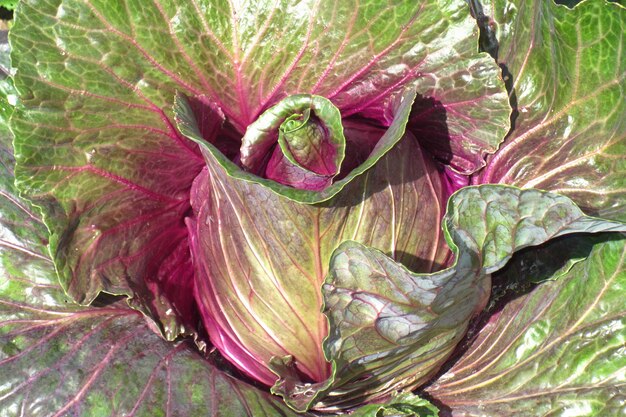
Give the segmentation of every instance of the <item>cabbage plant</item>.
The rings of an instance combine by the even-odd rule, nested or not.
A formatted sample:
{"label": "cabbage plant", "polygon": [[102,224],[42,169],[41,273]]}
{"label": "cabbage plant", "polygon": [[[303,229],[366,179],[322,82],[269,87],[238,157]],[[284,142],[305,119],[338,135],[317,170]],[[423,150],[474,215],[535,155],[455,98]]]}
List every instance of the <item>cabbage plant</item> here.
{"label": "cabbage plant", "polygon": [[604,416],[624,413],[626,375],[624,290],[625,174],[624,41],[626,14],[621,4],[592,0],[560,6],[549,0],[300,1],[166,0],[21,0],[2,51],[0,238],[0,416],[316,416],[330,414],[358,416]]}

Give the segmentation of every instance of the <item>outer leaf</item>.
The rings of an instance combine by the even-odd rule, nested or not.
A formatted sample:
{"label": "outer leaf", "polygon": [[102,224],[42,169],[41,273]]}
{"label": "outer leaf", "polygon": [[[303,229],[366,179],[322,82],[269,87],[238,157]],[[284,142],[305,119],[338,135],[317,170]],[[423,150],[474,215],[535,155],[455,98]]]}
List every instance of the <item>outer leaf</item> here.
{"label": "outer leaf", "polygon": [[278,194],[263,185],[229,176],[212,152],[205,152],[208,170],[195,181],[192,197],[195,219],[190,224],[195,259],[198,266],[196,293],[213,344],[242,369],[270,386],[276,378],[267,368],[271,356],[292,354],[296,357],[299,369],[314,380],[326,379],[328,366],[321,351],[321,343],[327,332],[326,322],[320,311],[322,300],[320,291],[332,251],[345,239],[354,239],[381,249],[396,259],[421,271],[432,271],[445,261],[448,251],[440,235],[439,223],[442,216],[441,183],[433,162],[423,156],[415,138],[409,135],[378,161],[375,166],[349,183],[332,200],[314,205],[300,204]]}
{"label": "outer leaf", "polygon": [[437,408],[427,401],[409,393],[402,393],[393,396],[391,400],[384,404],[370,404],[362,406],[355,412],[349,415],[352,417],[438,417],[439,415]]}
{"label": "outer leaf", "polygon": [[[156,75],[160,85],[166,77],[179,84],[181,90],[191,95],[208,95],[223,109],[227,117],[242,131],[265,109],[285,96],[297,93],[310,93],[327,97],[337,104],[342,112],[352,114],[365,110],[380,118],[386,97],[407,82],[419,79],[423,96],[445,96],[453,100],[441,100],[462,115],[480,106],[455,100],[461,99],[482,101],[483,107],[491,107],[488,101],[500,102],[497,113],[504,124],[509,110],[502,101],[502,88],[497,81],[497,69],[485,56],[477,55],[475,49],[476,28],[463,1],[430,0],[416,5],[396,0],[391,3],[379,0],[337,2],[324,0],[240,2],[198,0],[182,5],[172,1],[150,2],[131,1],[127,6],[111,7],[109,2],[96,0],[80,8],[81,15],[70,13],[75,2],[64,2],[62,9],[67,13],[51,14],[63,22],[82,23],[91,22],[111,30],[104,40],[131,46],[128,57],[139,58],[131,62],[142,64],[148,60],[152,76]],[[485,127],[475,138],[490,148],[500,142],[493,129]],[[491,119],[496,132],[504,133],[503,126]],[[455,54],[454,64],[448,59]],[[50,11],[60,3],[56,0]]]}
{"label": "outer leaf", "polygon": [[187,342],[169,343],[162,340],[140,314],[121,303],[100,307],[79,307],[68,300],[58,283],[52,262],[47,253],[47,229],[29,205],[17,197],[12,180],[12,160],[6,125],[0,122],[0,262],[0,417],[71,416],[197,416],[210,414],[217,417],[245,416],[294,417],[293,413],[268,395],[221,372],[203,358]]}
{"label": "outer leaf", "polygon": [[[50,261],[46,251],[47,231],[36,212],[31,206],[19,199],[14,184],[14,160],[11,141],[12,136],[8,126],[8,120],[13,112],[16,101],[16,93],[11,79],[7,77],[6,73],[0,72],[0,79],[0,253],[7,251],[28,255],[40,261]],[[4,61],[5,56],[8,52],[0,42],[0,59]]]}
{"label": "outer leaf", "polygon": [[0,372],[1,377],[0,400],[0,416],[59,416],[74,415],[100,417],[113,415],[142,416],[195,416],[209,414],[222,417],[241,416],[294,416],[291,412],[268,395],[217,370],[203,358],[186,342],[170,343],[163,341],[148,325],[140,314],[122,305],[103,307],[77,307],[66,299],[60,287],[54,283],[54,272],[51,261],[38,259],[41,254],[22,256],[17,251],[0,248],[2,261],[0,272]]}
{"label": "outer leaf", "polygon": [[491,286],[490,274],[502,268],[515,251],[542,243],[559,236],[581,232],[626,231],[626,224],[588,217],[568,198],[540,191],[500,186],[466,187],[449,199],[444,231],[449,245],[458,257],[453,267],[433,274],[414,274],[379,251],[354,242],[346,242],[335,251],[331,259],[328,277],[323,290],[325,306],[324,313],[328,316],[330,328],[329,336],[324,343],[325,356],[333,363],[332,375],[326,382],[314,385],[298,383],[296,375],[288,375],[274,387],[295,409],[304,410],[317,403],[316,408],[330,410],[336,407],[357,404],[364,399],[381,396],[394,389],[414,388],[426,382],[448,357],[465,333],[470,319],[485,307]]}
{"label": "outer leaf", "polygon": [[[130,17],[120,13],[123,3],[92,4],[80,1],[31,1],[20,2],[11,35],[13,65],[18,69],[15,81],[24,107],[15,111],[11,126],[16,136],[17,183],[45,211],[44,219],[51,232],[50,246],[63,287],[78,302],[88,304],[101,291],[132,296],[136,305],[162,322],[164,332],[169,339],[175,338],[192,319],[191,279],[192,275],[183,216],[189,208],[188,193],[192,181],[202,165],[199,155],[179,136],[163,109],[174,95],[175,81],[162,76],[160,65],[136,42],[114,25],[122,25]],[[188,289],[165,296],[161,290],[172,286]],[[132,24],[144,28],[140,13]],[[135,34],[140,40],[147,34],[138,28]]]}
{"label": "outer leaf", "polygon": [[0,70],[3,74],[2,73],[2,77],[9,75],[11,71],[10,54],[10,47],[8,43],[8,30],[0,30]]}
{"label": "outer leaf", "polygon": [[[624,414],[626,397],[626,356],[624,352],[624,341],[626,337],[626,311],[623,300],[626,283],[626,239],[617,239],[596,243],[587,260],[574,265],[568,273],[556,280],[544,282],[529,293],[510,302],[502,310],[495,313],[459,361],[429,389],[430,394],[452,409],[454,416],[515,415],[551,416],[615,416]],[[499,278],[504,280],[514,278],[518,271],[512,268]],[[546,252],[546,258],[562,255],[558,252]]]}
{"label": "outer leaf", "polygon": [[476,183],[499,182],[525,187],[536,187],[564,194],[572,198],[585,210],[603,217],[626,220],[626,165],[623,157],[626,153],[625,93],[626,61],[623,54],[626,47],[626,8],[601,1],[583,1],[572,10],[549,1],[536,0],[497,0],[485,3],[485,14],[492,17],[499,45],[498,60],[511,75],[511,99],[516,108],[515,128],[482,175],[476,179]]}

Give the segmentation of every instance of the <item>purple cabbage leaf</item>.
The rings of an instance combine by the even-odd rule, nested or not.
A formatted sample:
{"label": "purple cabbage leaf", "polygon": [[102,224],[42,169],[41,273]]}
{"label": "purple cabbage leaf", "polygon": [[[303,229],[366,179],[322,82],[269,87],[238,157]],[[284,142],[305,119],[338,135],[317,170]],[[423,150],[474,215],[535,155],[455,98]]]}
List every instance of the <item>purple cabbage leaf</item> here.
{"label": "purple cabbage leaf", "polygon": [[[193,257],[197,268],[196,297],[213,344],[248,374],[271,386],[277,378],[269,369],[270,359],[276,355],[292,354],[298,358],[298,369],[312,380],[319,381],[328,378],[329,366],[320,347],[327,332],[326,319],[319,313],[322,306],[322,287],[333,250],[348,238],[380,248],[413,269],[432,271],[446,261],[448,250],[439,234],[444,190],[436,165],[424,155],[414,137],[407,134],[402,140],[403,130],[392,124],[369,159],[347,177],[320,191],[297,189],[255,176],[239,168],[206,142],[201,142],[208,166],[195,180],[191,195],[194,216],[188,219]],[[177,115],[181,132],[194,136],[189,113],[190,107],[180,100]],[[403,97],[398,107],[396,121],[405,124],[415,93]],[[312,199],[323,199],[317,204],[301,204]],[[366,164],[374,166],[359,176]]]}
{"label": "purple cabbage leaf", "polygon": [[346,241],[335,250],[330,261],[329,273],[323,288],[325,313],[329,322],[329,335],[324,342],[324,353],[332,364],[332,375],[327,381],[314,385],[298,381],[296,372],[289,372],[291,357],[275,362],[275,371],[283,378],[272,388],[297,410],[305,411],[312,405],[324,410],[340,409],[363,401],[395,390],[418,387],[430,379],[452,352],[465,333],[470,320],[484,309],[490,296],[491,274],[501,269],[516,251],[568,234],[616,231],[626,232],[626,224],[586,216],[570,199],[554,194],[499,185],[465,187],[450,198],[443,226],[448,244],[456,254],[455,264],[450,268],[430,274],[415,274],[380,251],[352,241]]}
{"label": "purple cabbage leaf", "polygon": [[[470,330],[470,336],[455,354],[455,360],[428,390],[429,395],[445,406],[442,411],[456,416],[517,415],[531,412],[535,416],[574,415],[596,416],[617,415],[624,413],[624,321],[626,317],[623,300],[625,279],[623,235],[599,236],[595,239],[579,236],[559,239],[536,250],[517,254],[505,269],[493,276],[494,296],[486,311]],[[484,4],[484,9],[475,14],[486,30],[482,48],[495,52],[507,75],[515,117],[515,127],[498,153],[474,182],[492,181],[544,188],[570,196],[588,213],[624,221],[624,171],[623,156],[626,152],[624,82],[626,62],[623,58],[626,16],[623,6],[601,2],[583,1],[572,10],[547,2],[520,2],[497,1]]]}
{"label": "purple cabbage leaf", "polygon": [[473,183],[504,183],[526,188],[538,188],[553,191],[570,197],[589,213],[611,219],[626,220],[626,168],[622,157],[626,154],[625,127],[626,102],[624,98],[625,60],[623,56],[625,15],[623,6],[602,2],[584,1],[571,10],[552,2],[524,1],[514,2],[506,1],[485,2],[481,15],[489,17],[490,22],[486,29],[498,40],[494,53],[505,71],[510,87],[510,96],[514,111],[514,128],[497,154],[490,158],[487,167],[473,179]]}
{"label": "purple cabbage leaf", "polygon": [[[510,265],[494,277],[494,292],[504,299],[510,299],[512,294],[524,294],[502,306],[502,302],[493,302],[484,318],[485,325],[461,352],[463,356],[427,390],[429,394],[454,411],[454,416],[509,415],[525,414],[530,410],[538,416],[578,414],[588,416],[620,415],[623,411],[626,361],[624,353],[624,331],[626,320],[623,304],[624,288],[626,281],[624,237],[600,235],[595,239],[584,237],[570,238],[547,245],[539,254],[524,253],[514,257]],[[567,251],[575,248],[585,256],[585,260],[559,269],[569,258]],[[535,287],[531,281],[540,277],[545,281]],[[546,271],[531,265],[549,265]]]}

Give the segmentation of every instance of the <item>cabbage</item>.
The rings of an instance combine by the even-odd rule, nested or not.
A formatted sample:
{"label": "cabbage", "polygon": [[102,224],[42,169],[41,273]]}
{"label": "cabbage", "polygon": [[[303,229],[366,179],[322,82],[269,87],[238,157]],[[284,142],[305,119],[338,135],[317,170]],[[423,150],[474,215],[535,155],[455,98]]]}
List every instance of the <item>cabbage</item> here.
{"label": "cabbage", "polygon": [[624,360],[624,239],[624,163],[624,8],[617,4],[585,1],[573,8],[532,0],[388,2],[374,0],[339,2],[321,0],[241,2],[205,0],[176,1],[22,0],[0,55],[4,76],[1,84],[0,281],[0,408],[10,415],[147,415],[288,416],[329,412],[367,416],[469,415],[609,415],[621,413]]}

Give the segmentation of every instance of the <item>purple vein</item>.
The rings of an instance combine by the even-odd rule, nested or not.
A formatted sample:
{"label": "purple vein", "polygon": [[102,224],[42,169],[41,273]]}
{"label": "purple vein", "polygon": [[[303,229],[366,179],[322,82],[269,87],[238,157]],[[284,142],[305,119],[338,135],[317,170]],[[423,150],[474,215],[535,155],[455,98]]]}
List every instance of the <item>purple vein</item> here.
{"label": "purple vein", "polygon": [[231,28],[231,35],[234,43],[233,48],[234,49],[233,62],[235,71],[236,83],[236,89],[241,115],[241,119],[244,123],[241,126],[247,126],[251,120],[250,119],[250,110],[248,101],[249,95],[244,90],[244,86],[242,72],[242,66],[243,64],[240,58],[241,48],[239,36],[239,26],[234,5],[232,0],[228,0],[230,8]]}
{"label": "purple vein", "polygon": [[[283,300],[289,308],[293,311],[295,316],[298,317],[297,311],[290,302],[288,296],[286,296],[285,291],[282,287],[281,283],[276,280],[276,274],[270,262],[268,266],[272,271],[267,271],[266,266],[251,243],[250,239],[246,236],[246,240],[259,265],[270,279]],[[233,208],[233,213],[242,227],[241,230],[244,230],[243,225],[244,224],[238,212],[234,209],[235,205],[224,185],[222,182],[216,183],[212,181],[214,187],[218,186],[222,188],[226,197]],[[261,326],[276,343],[277,345],[282,347],[279,338],[275,338],[272,331],[266,328],[265,324],[257,320],[257,321]],[[236,193],[240,203],[244,208],[251,219],[254,218],[246,209],[247,205],[245,203],[240,197],[238,193]],[[258,236],[263,236],[255,222],[253,222],[254,228]],[[268,260],[271,259],[267,247],[263,244],[263,249]],[[246,305],[251,317],[256,317],[256,315]],[[232,282],[232,287],[238,291],[236,285]],[[241,300],[245,299],[240,293],[239,297]],[[281,317],[277,313],[275,317]],[[258,240],[263,242],[263,238]],[[222,246],[222,250],[227,249]],[[269,303],[265,303],[269,308]],[[233,274],[230,274],[232,280]],[[304,327],[309,331],[308,327]],[[230,253],[227,251],[223,253]]]}
{"label": "purple vein", "polygon": [[[282,250],[292,263],[309,282],[311,282],[313,285],[322,284],[317,282],[317,281],[314,277],[310,275],[309,271],[306,271],[297,261],[291,254],[289,249],[284,244],[281,239],[276,239],[276,243],[280,246]],[[271,222],[267,217],[267,213],[264,212],[263,216],[265,217],[268,222],[268,225],[273,231],[276,236],[280,236],[275,229]],[[304,326],[305,324],[303,321],[302,323]],[[302,236],[307,236],[303,234]]]}
{"label": "purple vein", "polygon": [[236,395],[238,398],[241,405],[245,408],[247,416],[250,417],[255,417],[255,416],[250,408],[248,404],[248,401],[241,391],[239,387],[235,382],[234,380],[227,376],[225,379],[231,387],[233,391]]}
{"label": "purple vein", "polygon": [[124,8],[126,13],[126,16],[129,17],[128,25],[131,33],[132,38],[136,38],[135,28],[130,20],[132,15],[129,8],[128,3],[129,0],[123,0],[124,4]]}
{"label": "purple vein", "polygon": [[[99,323],[82,336],[72,347],[69,351],[62,356],[59,361],[63,360],[67,358],[79,349],[80,349],[83,344],[97,332],[116,317],[111,317]],[[48,367],[31,375],[26,379],[0,398],[2,400],[18,392],[26,386],[30,385],[33,381],[46,375],[54,370],[54,367]]]}
{"label": "purple vein", "polygon": [[361,240],[356,237],[359,235],[359,232],[364,223],[363,222],[365,215],[366,202],[370,201],[372,200],[367,198],[368,187],[369,181],[369,177],[373,170],[367,170],[363,176],[363,190],[361,196],[361,202],[358,215],[356,224],[354,228],[353,234],[350,239],[353,240]]}
{"label": "purple vein", "polygon": [[[56,318],[29,318],[0,321],[0,327],[8,325],[22,325],[23,327],[4,333],[3,336],[11,337],[24,334],[34,330],[46,327],[55,326],[59,323],[78,320],[84,317],[95,317],[105,315],[127,315],[134,312],[135,310],[114,308],[94,308],[96,309],[78,310],[69,310],[64,312],[58,311],[46,311],[52,315],[54,312],[63,313],[63,316]],[[58,305],[54,308],[61,308]],[[26,326],[27,323],[31,325]]]}
{"label": "purple vein", "polygon": [[[275,280],[276,274],[270,262],[269,266],[272,270],[271,272],[266,270],[265,266],[256,252],[250,244],[248,244],[258,263],[265,272],[266,276],[270,277],[272,282],[283,300],[292,311],[296,312],[289,300],[285,295],[284,291],[280,283]],[[253,312],[248,304],[241,302],[242,306],[248,311],[249,315],[263,330],[272,340],[278,348],[287,354],[290,353],[283,346],[279,338],[274,335],[273,329],[268,328],[266,324],[262,321],[258,320],[257,315]],[[239,294],[237,298],[241,301],[245,299],[232,279],[236,275],[231,271],[232,264],[227,262],[227,266],[231,280],[231,287]],[[259,300],[271,310],[276,318],[282,317],[274,311],[269,304],[259,296]],[[217,183],[213,180],[213,175],[210,175],[213,183],[213,188],[219,186],[226,192],[225,186],[221,182]],[[300,364],[301,368],[306,370],[309,375],[317,375],[304,364]],[[243,266],[237,251],[235,255],[242,271],[243,271]],[[223,240],[219,238],[222,251],[226,249],[223,245]],[[234,212],[240,224],[243,224],[238,214]],[[234,208],[233,202],[228,194],[226,196]],[[239,321],[246,322],[237,314]],[[264,250],[269,259],[269,255],[264,245]],[[310,333],[309,327],[305,326],[306,331]],[[260,232],[255,226],[256,232],[261,236]],[[221,302],[218,297],[218,304]],[[224,234],[220,232],[220,237]],[[234,312],[237,313],[233,305]],[[227,250],[223,253],[229,253]],[[314,338],[316,341],[320,338]],[[299,318],[298,314],[294,315]],[[288,327],[286,322],[285,327]]]}
{"label": "purple vein", "polygon": [[[77,90],[70,87],[55,83],[45,79],[26,74],[20,74],[22,78],[28,78],[57,89],[71,93],[71,94],[87,96],[115,104],[119,104],[129,108],[135,108],[155,112],[154,107],[156,106],[148,101],[152,106],[147,106],[128,102],[117,98],[101,95],[85,90]],[[76,58],[92,63],[96,63],[81,57]],[[126,87],[135,90],[129,83],[125,82]],[[104,66],[98,65],[106,72],[108,72]],[[115,77],[120,81],[122,80],[118,77]],[[108,73],[112,75],[114,74]]]}
{"label": "purple vein", "polygon": [[[110,68],[99,61],[95,61],[84,57],[74,57],[77,59],[93,64],[101,69],[128,89],[133,92],[142,100],[149,105],[148,107],[140,105],[133,104],[120,100],[105,96],[98,95],[84,90],[76,90],[57,84],[27,75],[23,76],[29,78],[38,80],[41,82],[62,90],[67,91],[81,95],[85,95],[111,102],[116,102],[132,108],[137,108],[149,110],[157,114],[165,124],[168,129],[171,133],[169,137],[182,147],[192,154],[195,158],[202,159],[191,146],[190,141],[182,138],[162,109],[144,95],[137,87],[126,80],[120,77]],[[69,54],[66,50],[62,52]]]}
{"label": "purple vein", "polygon": [[167,19],[166,13],[158,0],[153,0],[154,5],[155,5],[168,28],[169,33],[177,48],[187,63],[193,71],[200,79],[202,85],[213,99],[217,99],[215,92],[205,76],[204,71],[201,71],[185,49],[177,35],[175,33],[171,24],[171,20]]}
{"label": "purple vein", "polygon": [[[166,378],[167,394],[165,407],[166,417],[170,416],[171,414],[172,393],[172,389],[170,363],[171,356],[169,354],[167,358],[166,356],[165,364]],[[183,346],[182,342],[176,349],[177,351],[181,345]]]}
{"label": "purple vein", "polygon": [[249,54],[257,49],[257,45],[263,37],[267,31],[270,26],[275,14],[278,9],[278,5],[280,0],[275,0],[270,14],[265,20],[263,25],[260,29],[256,31],[256,35],[248,47],[247,50],[243,56],[242,61],[245,62],[249,59]]}
{"label": "purple vein", "polygon": [[603,86],[599,86],[594,92],[585,97],[580,97],[567,103],[562,109],[555,113],[550,113],[550,117],[543,120],[507,144],[498,152],[494,156],[484,174],[484,178],[483,182],[493,182],[493,176],[496,164],[501,160],[507,160],[509,153],[516,151],[518,146],[522,143],[528,140],[532,140],[533,136],[538,132],[559,121],[561,117],[565,115],[574,107],[588,99],[594,98],[613,86],[619,86],[626,74],[626,73],[620,77],[615,79]]}
{"label": "purple vein", "polygon": [[8,247],[8,248],[16,250],[28,255],[45,261],[49,263],[52,263],[51,259],[45,256],[35,252],[29,249],[13,243],[7,241],[3,239],[0,239],[0,246]]}
{"label": "purple vein", "polygon": [[[300,71],[300,76],[296,87],[294,91],[298,92],[306,90],[306,87],[303,87],[304,84],[309,82],[309,74],[314,70],[313,65],[306,65],[302,71]],[[311,43],[308,52],[308,57],[318,57],[320,50],[320,43],[317,41]]]}
{"label": "purple vein", "polygon": [[[85,57],[74,57],[76,58],[96,65],[124,85],[129,89],[134,92],[143,100],[150,105],[153,111],[157,113],[166,124],[172,134],[170,136],[173,140],[193,154],[195,158],[200,158],[189,143],[190,142],[183,139],[164,113],[163,110],[146,97],[138,88],[127,81],[121,78],[113,71],[101,62],[92,60]],[[110,29],[122,37],[128,39],[126,35],[114,29]],[[149,55],[144,54],[149,61],[154,64],[154,60]],[[84,93],[86,93],[96,97],[104,98],[106,96],[99,96],[85,91]],[[188,87],[188,90],[200,95],[198,91]],[[139,46],[133,42],[131,42],[141,52],[142,50]],[[102,16],[98,15],[102,22],[106,25],[106,21],[102,20]],[[69,55],[69,51],[61,50],[64,53]],[[173,81],[177,82],[178,79],[170,77]],[[162,69],[158,65],[154,65],[159,69]],[[92,6],[92,11],[97,14],[93,8]],[[106,98],[109,100],[115,100],[111,98]]]}
{"label": "purple vein", "polygon": [[[475,388],[487,385],[503,377],[518,368],[531,361],[574,332],[574,328],[590,313],[596,302],[586,310],[581,319],[576,322],[576,324],[569,326],[568,330],[558,335],[555,339],[535,350],[533,354],[503,371],[499,373],[483,379],[480,383],[476,384],[469,388],[461,388],[451,392],[459,393],[469,391]],[[490,363],[483,364],[480,370],[469,375],[462,379],[453,382],[445,385],[451,386],[460,384],[465,381],[478,377],[489,369],[497,365],[497,360],[506,355],[515,342],[524,336],[524,330],[528,329],[535,322],[529,322],[524,327],[506,346],[501,346],[501,351],[492,359]],[[538,314],[534,314],[534,317],[540,317],[547,309],[551,307],[554,300],[550,300],[550,302],[545,303],[541,310]],[[606,290],[608,285],[606,283],[595,299],[596,301],[603,295]],[[618,268],[609,281],[613,279],[619,271]],[[624,252],[621,259],[623,265]]]}
{"label": "purple vein", "polygon": [[[167,365],[168,360],[178,352],[184,344],[181,343],[165,356],[158,361],[156,365],[151,372],[142,391],[138,397],[133,407],[126,417],[132,417],[134,416],[145,397],[148,392],[148,390],[152,385],[152,383],[157,373],[160,369],[164,367],[167,369]],[[169,400],[169,394],[168,397]]]}
{"label": "purple vein", "polygon": [[386,88],[381,92],[376,95],[370,99],[365,101],[358,106],[344,113],[342,117],[347,117],[351,115],[355,114],[367,108],[371,104],[376,102],[380,102],[380,99],[384,97],[394,90],[398,87],[405,83],[405,81],[414,76],[415,76],[417,69],[422,65],[423,61],[421,61],[410,69],[407,74],[398,81]]}
{"label": "purple vein", "polygon": [[52,417],[60,417],[64,415],[67,410],[68,410],[81,400],[87,392],[87,391],[94,383],[115,353],[123,347],[127,341],[137,337],[133,332],[131,334],[117,341],[117,343],[112,346],[100,363],[91,374],[87,380],[73,398],[69,401],[59,410]]}
{"label": "purple vein", "polygon": [[177,229],[169,227],[171,228],[161,228],[161,233],[156,234],[150,239],[144,242],[141,248],[135,252],[122,256],[121,255],[115,256],[99,264],[95,268],[95,272],[100,272],[110,265],[120,261],[125,265],[129,264],[139,258],[145,257],[147,253],[150,253],[152,248],[162,243],[165,236],[169,237],[167,240],[168,243],[173,242],[174,246],[179,243],[186,231],[184,228]]}
{"label": "purple vein", "polygon": [[158,70],[166,75],[180,86],[185,89],[197,95],[201,95],[202,92],[185,82],[178,76],[163,66],[154,58],[133,38],[122,32],[110,24],[104,17],[90,2],[86,2],[87,5],[100,22],[110,30],[110,31],[126,41],[133,46]]}
{"label": "purple vein", "polygon": [[396,39],[389,45],[371,59],[365,66],[355,73],[335,89],[327,98],[331,99],[341,92],[356,79],[367,73],[379,60],[381,58],[390,52],[396,45],[402,41],[402,37],[411,26],[421,12],[425,2],[420,7],[407,23],[402,28]]}
{"label": "purple vein", "polygon": [[42,220],[38,218],[24,205],[16,198],[12,195],[2,190],[0,190],[0,196],[3,196],[22,211],[27,214],[30,218],[34,220],[38,223],[43,224]]}
{"label": "purple vein", "polygon": [[206,19],[205,18],[204,14],[200,9],[198,5],[196,0],[190,0],[195,9],[197,14],[199,17],[203,25],[205,31],[208,35],[213,41],[220,51],[221,51],[225,54],[230,61],[234,61],[233,55],[227,50],[225,46],[221,41],[210,28]]}
{"label": "purple vein", "polygon": [[[308,270],[307,272],[303,267],[291,254],[289,249],[284,244],[280,238],[274,240],[281,247],[283,254],[285,254],[296,268],[312,285],[315,289],[321,287],[324,277],[312,277]],[[320,347],[323,340],[319,339],[324,337],[326,333],[326,329],[318,329],[318,336],[314,335],[302,316],[297,311],[289,301],[291,297],[287,297],[285,301],[289,307],[294,313],[295,316],[312,340],[317,340]],[[276,236],[280,236],[270,220],[267,216],[267,212],[263,211],[263,215],[265,218],[267,223]],[[320,238],[316,242],[312,242],[312,249],[314,254],[319,254]],[[319,294],[317,301],[317,306],[319,310],[322,306],[321,291],[315,291],[316,294]],[[318,351],[318,363],[325,363],[325,359],[321,358],[321,348]],[[316,214],[318,226],[320,213],[319,209],[313,209]],[[317,251],[313,248],[316,246],[319,247]],[[301,236],[306,236],[306,234],[302,234]]]}
{"label": "purple vein", "polygon": [[[354,11],[348,24],[347,30],[343,40],[324,71],[316,83],[311,90],[311,94],[315,94],[318,89],[322,83],[330,73],[340,55],[343,51],[351,38],[351,32],[354,28],[355,23],[358,16],[359,8],[354,6]],[[335,6],[339,5],[335,2]],[[368,27],[372,24],[370,23]]]}
{"label": "purple vein", "polygon": [[99,207],[105,203],[111,202],[113,200],[120,194],[123,196],[128,191],[124,188],[118,188],[113,191],[99,195],[101,196],[94,200],[93,200],[87,204],[82,208],[81,213],[85,213],[89,212],[95,208]]}
{"label": "purple vein", "polygon": [[267,104],[284,85],[291,74],[291,73],[297,64],[302,58],[308,47],[311,35],[313,29],[314,19],[321,0],[318,0],[315,4],[314,8],[311,12],[309,20],[309,23],[306,34],[301,47],[297,54],[294,58],[277,83],[266,97],[262,99],[257,111],[263,109]]}
{"label": "purple vein", "polygon": [[[437,258],[437,255],[441,249],[440,241],[442,236],[441,227],[442,212],[444,204],[441,199],[442,188],[440,183],[439,187],[435,186],[433,179],[434,175],[439,175],[435,172],[423,172],[420,174],[426,176],[427,180],[427,186],[432,197],[429,201],[437,203],[435,216],[438,227],[434,229],[435,237],[427,243],[431,249],[427,259],[429,259],[427,268],[423,271],[433,273],[434,264]],[[412,200],[419,202],[421,197],[424,193],[423,190],[417,189],[417,184],[414,180],[411,187],[413,193]],[[419,216],[419,211],[415,211],[411,217],[411,221],[407,230],[413,230],[417,231],[419,227],[414,226]],[[420,166],[423,167],[427,166],[424,155],[418,145],[419,156],[422,162]],[[405,245],[405,252],[409,253],[414,249]],[[403,202],[408,200],[403,195],[400,201]],[[406,225],[406,221],[401,221],[399,225]],[[409,238],[406,245],[409,245]]]}
{"label": "purple vein", "polygon": [[[210,416],[213,417],[218,417],[218,410],[217,410],[220,403],[222,403],[217,395],[217,390],[213,390],[211,394],[210,401],[211,411]],[[214,387],[216,386],[216,372],[211,372],[210,375],[209,382],[209,386]]]}
{"label": "purple vein", "polygon": [[[558,98],[562,98],[562,95],[557,95],[557,91],[559,88],[558,74],[558,70],[556,65],[550,65],[550,75],[552,79],[552,96],[551,96],[549,108],[554,108]],[[556,62],[558,59],[555,50],[556,45],[554,36],[548,36],[547,41],[549,45],[552,59]],[[548,22],[550,33],[556,33],[554,25],[554,21],[553,17],[551,13],[544,14]],[[576,85],[574,85],[574,89],[578,89]],[[575,95],[571,93],[571,97],[575,97]],[[575,78],[574,83],[577,82]],[[577,35],[579,32],[577,29]],[[546,114],[546,118],[549,116]]]}
{"label": "purple vein", "polygon": [[[101,233],[97,238],[92,240],[88,247],[83,250],[75,265],[71,278],[67,285],[68,288],[72,288],[74,283],[78,278],[79,272],[85,259],[93,254],[91,253],[96,250],[104,237],[108,236],[116,232],[120,229],[124,229],[127,231],[129,227],[138,224],[142,224],[148,221],[171,211],[172,207],[167,207],[162,210],[160,210],[127,220]],[[109,264],[107,263],[97,265],[98,270]],[[110,261],[119,259],[115,257],[108,260]],[[171,230],[166,228],[166,231]]]}
{"label": "purple vein", "polygon": [[[318,210],[315,215],[314,228],[314,234],[313,238],[314,244],[314,248],[313,252],[315,265],[316,275],[318,279],[317,283],[323,283],[325,278],[324,266],[322,265],[320,233],[320,211]],[[320,381],[327,377],[326,373],[327,363],[325,359],[321,348],[318,348],[316,353],[317,358],[318,372],[317,377]],[[321,347],[323,340],[328,333],[327,322],[323,317],[318,317],[318,335],[317,346]],[[317,305],[320,310],[323,305],[322,292],[319,290],[315,292],[317,299]]]}
{"label": "purple vein", "polygon": [[62,288],[57,284],[43,283],[31,280],[24,277],[13,276],[9,274],[6,274],[10,277],[11,281],[20,282],[24,283],[31,287],[35,289],[47,288],[50,289],[59,290]]}
{"label": "purple vein", "polygon": [[[391,224],[390,225],[390,232],[391,238],[390,247],[391,257],[396,260],[397,241],[397,227],[401,224],[399,219],[396,218],[397,214],[396,200],[394,191],[391,182],[387,181],[387,185],[384,190],[388,190],[389,196],[390,209],[387,212],[390,217]],[[386,172],[390,174],[391,170],[389,164],[390,162],[390,158],[384,158],[384,167]],[[388,174],[385,178],[392,178],[392,176]],[[394,161],[394,165],[398,162]],[[404,173],[404,170],[400,171]],[[404,180],[402,183],[405,184]]]}
{"label": "purple vein", "polygon": [[[536,32],[536,23],[540,21],[540,16],[541,14],[540,7],[535,7],[534,14],[533,18],[530,21],[530,26],[529,30],[530,36],[529,42],[523,59],[520,68],[517,72],[518,75],[514,81],[514,84],[511,91],[517,91],[519,86],[516,84],[522,79],[521,75],[522,75],[528,63],[530,56],[533,51],[535,46],[537,33]],[[516,19],[516,33],[521,29],[518,25],[522,25],[522,19]],[[504,62],[514,62],[514,59],[509,55]],[[518,45],[522,45],[524,42],[518,42],[514,43],[514,47]],[[513,56],[515,56],[517,51],[515,49]]]}
{"label": "purple vein", "polygon": [[[472,344],[472,348],[475,350],[470,354],[457,363],[461,365],[467,361],[467,364],[454,369],[453,371],[455,375],[460,375],[464,370],[469,369],[470,374],[475,368],[477,364],[484,360],[489,360],[489,355],[493,349],[501,346],[500,340],[506,336],[506,331],[500,331],[494,340],[489,340],[489,337],[486,337],[476,344]],[[503,330],[509,328],[518,317],[519,309],[517,314],[511,315],[508,320],[507,323],[502,326]],[[489,345],[484,351],[480,351],[480,347],[487,342]],[[457,385],[457,382],[447,383],[441,386],[450,386]],[[480,354],[476,359],[471,359],[474,354]],[[525,328],[526,329],[533,323],[529,323]],[[548,307],[544,307],[544,311]],[[521,334],[524,332],[518,332]],[[463,382],[463,379],[459,380]]]}
{"label": "purple vein", "polygon": [[[44,345],[62,331],[64,331],[72,323],[66,323],[66,324],[55,327],[53,331],[38,339],[35,343],[28,346],[27,348],[12,356],[7,357],[1,360],[0,361],[0,366],[3,366],[8,363],[16,360],[42,345]],[[33,330],[41,328],[50,326],[50,324],[44,324],[37,326],[31,326],[29,330]],[[57,321],[65,321],[62,319],[60,320],[54,320]],[[20,334],[27,333],[25,332],[21,332]]]}
{"label": "purple vein", "polygon": [[186,199],[174,198],[158,193],[152,191],[144,187],[138,185],[127,179],[95,167],[90,165],[84,165],[86,166],[72,167],[64,166],[42,167],[30,167],[33,168],[38,168],[42,170],[54,170],[74,172],[78,173],[87,172],[94,174],[103,178],[119,184],[130,190],[135,191],[148,197],[153,200],[163,203],[174,203],[178,204]]}

